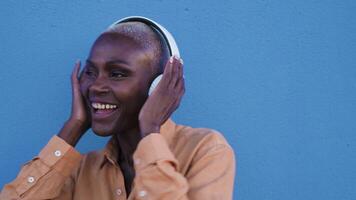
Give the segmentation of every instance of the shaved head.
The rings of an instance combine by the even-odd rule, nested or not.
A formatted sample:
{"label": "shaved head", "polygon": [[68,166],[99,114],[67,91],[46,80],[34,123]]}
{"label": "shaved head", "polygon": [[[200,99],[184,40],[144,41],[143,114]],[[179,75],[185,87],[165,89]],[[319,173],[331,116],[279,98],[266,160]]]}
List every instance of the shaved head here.
{"label": "shaved head", "polygon": [[116,25],[106,30],[103,34],[108,33],[112,33],[119,34],[132,39],[137,43],[144,49],[149,51],[152,57],[152,65],[158,70],[157,73],[163,73],[164,67],[166,63],[169,58],[170,52],[169,54],[169,49],[164,38],[163,37],[160,32],[146,24],[141,22],[124,22]]}

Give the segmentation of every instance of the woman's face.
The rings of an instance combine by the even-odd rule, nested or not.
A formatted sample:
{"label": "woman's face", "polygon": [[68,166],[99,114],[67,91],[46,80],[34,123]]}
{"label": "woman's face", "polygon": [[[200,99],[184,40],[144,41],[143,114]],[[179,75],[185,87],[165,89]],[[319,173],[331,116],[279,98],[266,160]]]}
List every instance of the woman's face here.
{"label": "woman's face", "polygon": [[147,98],[147,92],[150,84],[154,77],[154,71],[151,65],[152,59],[148,51],[141,48],[140,44],[125,36],[111,33],[104,33],[95,41],[85,65],[80,79],[81,91],[84,97],[90,117],[92,130],[98,135],[103,136],[107,136],[119,133],[123,131],[138,127],[138,115],[141,108]]}

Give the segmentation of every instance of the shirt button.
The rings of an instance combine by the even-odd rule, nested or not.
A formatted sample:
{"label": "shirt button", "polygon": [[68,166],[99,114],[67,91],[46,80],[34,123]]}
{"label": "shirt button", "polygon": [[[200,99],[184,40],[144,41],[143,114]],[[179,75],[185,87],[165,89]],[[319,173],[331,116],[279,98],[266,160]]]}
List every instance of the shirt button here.
{"label": "shirt button", "polygon": [[119,197],[122,193],[122,190],[121,189],[117,189],[116,192],[116,193]]}
{"label": "shirt button", "polygon": [[138,193],[139,197],[145,197],[147,194],[148,193],[144,190],[139,191],[139,195]]}
{"label": "shirt button", "polygon": [[33,176],[29,176],[27,179],[28,184],[29,183],[33,183],[35,180]]}
{"label": "shirt button", "polygon": [[54,153],[54,154],[56,157],[60,157],[62,155],[60,150],[56,150]]}

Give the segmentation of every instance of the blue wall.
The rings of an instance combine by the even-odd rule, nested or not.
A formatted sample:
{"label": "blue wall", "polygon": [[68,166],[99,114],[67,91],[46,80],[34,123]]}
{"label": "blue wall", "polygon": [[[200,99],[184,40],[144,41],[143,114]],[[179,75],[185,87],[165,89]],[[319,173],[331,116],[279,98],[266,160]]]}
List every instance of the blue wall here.
{"label": "blue wall", "polygon": [[[69,76],[76,58],[85,59],[91,45],[97,35],[116,19],[130,15],[142,15],[151,17],[166,26],[175,35],[184,59],[187,91],[180,108],[173,117],[176,122],[197,127],[210,127],[222,132],[236,151],[238,164],[235,188],[235,199],[258,200],[263,199],[280,200],[319,199],[327,200],[342,199],[356,199],[356,2],[351,0],[299,1],[246,0],[206,1],[129,0],[123,1],[108,0],[72,1],[28,0],[24,1],[2,0],[0,4],[0,132],[0,188],[15,177],[21,165],[38,153],[52,135],[56,134],[69,115],[71,98]],[[107,139],[99,138],[90,133],[83,138],[78,147],[81,152],[103,147]]]}

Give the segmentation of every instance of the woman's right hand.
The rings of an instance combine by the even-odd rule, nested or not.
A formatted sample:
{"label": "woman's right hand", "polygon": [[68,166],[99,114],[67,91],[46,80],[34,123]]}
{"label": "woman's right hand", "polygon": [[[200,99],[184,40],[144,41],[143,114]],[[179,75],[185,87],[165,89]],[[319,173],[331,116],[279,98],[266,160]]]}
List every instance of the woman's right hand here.
{"label": "woman's right hand", "polygon": [[80,86],[78,77],[81,65],[80,60],[77,60],[71,76],[72,92],[72,106],[71,115],[69,121],[72,121],[77,123],[80,125],[84,126],[88,126],[89,124],[88,116],[86,106],[82,95],[80,90]]}
{"label": "woman's right hand", "polygon": [[66,122],[58,135],[60,137],[64,140],[70,145],[75,146],[81,137],[90,127],[90,119],[89,119],[86,107],[85,102],[82,95],[80,90],[80,86],[78,76],[80,69],[80,60],[77,60],[71,76],[72,94],[72,104],[71,115],[68,121]]}

